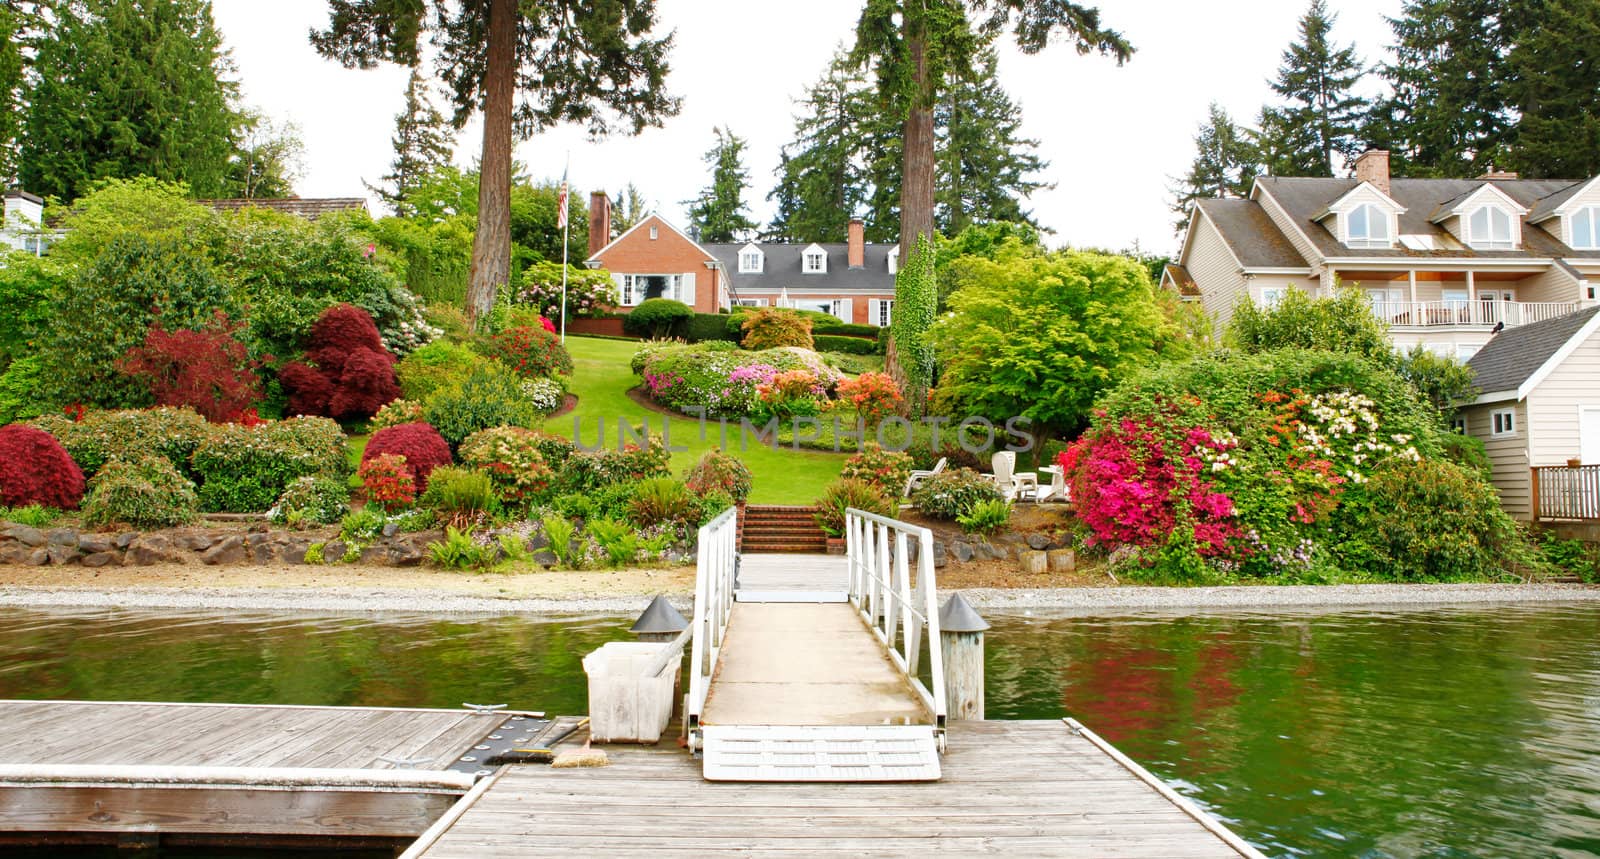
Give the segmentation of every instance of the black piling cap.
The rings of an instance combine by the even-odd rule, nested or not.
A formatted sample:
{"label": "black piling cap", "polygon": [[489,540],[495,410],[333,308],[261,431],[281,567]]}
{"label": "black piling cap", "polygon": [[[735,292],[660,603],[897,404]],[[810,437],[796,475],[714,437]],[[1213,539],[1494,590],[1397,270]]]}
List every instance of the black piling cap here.
{"label": "black piling cap", "polygon": [[675,633],[680,632],[689,626],[689,621],[676,609],[669,602],[664,595],[657,595],[639,617],[629,631],[634,634]]}
{"label": "black piling cap", "polygon": [[939,613],[940,632],[956,632],[962,633],[983,632],[991,627],[958,592],[948,600]]}

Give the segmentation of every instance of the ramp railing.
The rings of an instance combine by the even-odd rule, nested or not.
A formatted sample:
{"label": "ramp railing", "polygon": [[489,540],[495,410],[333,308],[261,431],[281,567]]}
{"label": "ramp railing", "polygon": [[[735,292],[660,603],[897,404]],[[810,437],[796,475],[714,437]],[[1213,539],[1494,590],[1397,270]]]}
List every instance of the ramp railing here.
{"label": "ramp railing", "polygon": [[697,751],[700,743],[700,722],[732,609],[736,569],[737,509],[730,507],[699,529],[697,569],[692,638],[690,685],[686,716],[690,750]]}
{"label": "ramp railing", "polygon": [[[892,662],[901,671],[932,714],[939,747],[943,751],[947,709],[938,616],[937,591],[933,561],[933,537],[928,529],[849,507],[846,513],[847,556],[850,581],[849,599],[886,648]],[[925,645],[932,689],[919,677]],[[912,539],[917,546],[914,578],[908,554]]]}

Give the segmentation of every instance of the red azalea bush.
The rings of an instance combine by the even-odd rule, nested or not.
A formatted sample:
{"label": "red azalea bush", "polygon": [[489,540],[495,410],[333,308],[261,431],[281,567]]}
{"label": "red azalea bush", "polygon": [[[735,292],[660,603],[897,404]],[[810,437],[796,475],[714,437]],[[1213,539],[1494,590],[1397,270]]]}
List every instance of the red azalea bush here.
{"label": "red azalea bush", "polygon": [[703,496],[713,492],[724,492],[736,502],[744,502],[752,488],[752,473],[740,460],[718,449],[713,449],[706,452],[702,457],[685,475],[686,486],[694,494]]}
{"label": "red azalea bush", "polygon": [[448,445],[440,434],[429,423],[415,422],[382,429],[372,435],[362,457],[362,463],[385,454],[394,454],[404,457],[407,466],[415,478],[416,490],[420,492],[426,489],[429,474],[436,466],[453,464],[452,456]]}
{"label": "red azalea bush", "polygon": [[542,315],[539,318],[540,326],[546,331],[553,334],[557,331],[556,327],[552,320]]}
{"label": "red azalea bush", "polygon": [[369,459],[364,458],[358,474],[363,487],[362,495],[367,502],[381,507],[386,511],[391,512],[411,506],[417,497],[417,488],[412,469],[404,456],[386,453]]}
{"label": "red azalea bush", "polygon": [[33,504],[60,509],[77,509],[85,490],[85,479],[82,471],[56,439],[45,431],[21,424],[12,424],[0,428],[0,506],[19,507]]}
{"label": "red azalea bush", "polygon": [[838,400],[854,408],[860,418],[870,426],[876,426],[884,419],[901,411],[905,402],[899,388],[891,376],[885,373],[865,372],[855,378],[841,381],[837,387]]}
{"label": "red azalea bush", "polygon": [[130,349],[116,364],[117,370],[147,385],[158,406],[189,406],[213,423],[236,421],[262,397],[260,378],[255,373],[262,363],[251,358],[245,346],[236,336],[243,323],[230,323],[226,314],[218,310],[210,325],[202,329],[166,331],[159,320],[151,325],[141,346]]}
{"label": "red azalea bush", "polygon": [[531,326],[517,326],[503,330],[490,339],[486,352],[526,378],[539,378],[572,373],[573,363],[570,355],[550,328],[535,328]]}
{"label": "red azalea bush", "polygon": [[289,394],[289,409],[296,414],[326,416],[341,420],[357,420],[371,417],[379,408],[400,396],[393,355],[384,348],[378,329],[366,311],[348,304],[341,304],[327,309],[312,327],[304,362],[295,362],[284,367],[279,377]]}

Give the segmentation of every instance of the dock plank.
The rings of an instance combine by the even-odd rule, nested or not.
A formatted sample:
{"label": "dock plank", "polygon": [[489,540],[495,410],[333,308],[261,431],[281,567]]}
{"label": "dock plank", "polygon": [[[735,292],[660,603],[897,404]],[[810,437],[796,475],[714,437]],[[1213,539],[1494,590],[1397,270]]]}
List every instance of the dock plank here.
{"label": "dock plank", "polygon": [[610,767],[564,771],[534,766],[509,768],[427,847],[409,855],[437,859],[570,855],[872,854],[886,856],[937,854],[1202,858],[1242,855],[1191,815],[1059,721],[952,723],[941,781],[897,784],[758,784],[705,782],[694,759],[668,749],[609,747]]}

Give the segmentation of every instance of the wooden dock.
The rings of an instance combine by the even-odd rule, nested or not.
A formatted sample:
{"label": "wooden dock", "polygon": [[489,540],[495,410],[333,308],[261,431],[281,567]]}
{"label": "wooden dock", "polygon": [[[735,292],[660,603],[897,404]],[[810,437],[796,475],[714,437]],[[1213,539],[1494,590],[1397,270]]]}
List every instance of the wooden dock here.
{"label": "wooden dock", "polygon": [[410,859],[487,859],[530,856],[822,855],[910,856],[929,853],[1170,859],[1260,856],[1248,845],[1135,766],[1131,769],[1089,735],[1059,721],[952,722],[941,781],[889,784],[787,784],[714,782],[703,779],[698,763],[676,748],[609,746],[610,767],[589,769],[509,768],[466,799],[404,855]]}
{"label": "wooden dock", "polygon": [[474,774],[448,768],[508,716],[441,710],[100,702],[0,701],[0,844],[48,841],[135,843],[167,837],[223,836],[249,843],[296,843],[300,839],[351,839],[403,845],[420,834],[472,787]]}

